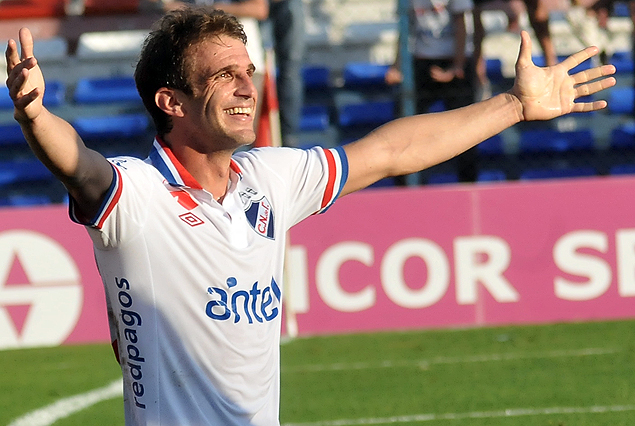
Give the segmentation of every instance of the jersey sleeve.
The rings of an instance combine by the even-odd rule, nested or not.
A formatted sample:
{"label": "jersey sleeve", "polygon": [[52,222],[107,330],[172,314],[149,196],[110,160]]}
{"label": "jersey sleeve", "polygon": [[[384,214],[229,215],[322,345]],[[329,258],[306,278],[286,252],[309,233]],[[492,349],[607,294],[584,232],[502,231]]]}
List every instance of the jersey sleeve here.
{"label": "jersey sleeve", "polygon": [[152,192],[153,182],[147,172],[149,166],[141,160],[135,158],[119,157],[109,158],[113,171],[113,179],[100,208],[94,217],[90,218],[81,216],[72,197],[69,204],[69,214],[72,221],[86,226],[96,247],[102,249],[114,248],[138,234],[148,214],[147,206]]}
{"label": "jersey sleeve", "polygon": [[270,187],[270,192],[284,197],[284,209],[287,223],[292,226],[308,216],[325,212],[333,204],[340,194],[348,178],[348,161],[343,148],[339,147],[328,149],[320,147],[316,147],[306,150],[291,148],[261,148],[242,153],[242,167],[253,167],[253,171],[258,177],[261,183],[265,180]]}

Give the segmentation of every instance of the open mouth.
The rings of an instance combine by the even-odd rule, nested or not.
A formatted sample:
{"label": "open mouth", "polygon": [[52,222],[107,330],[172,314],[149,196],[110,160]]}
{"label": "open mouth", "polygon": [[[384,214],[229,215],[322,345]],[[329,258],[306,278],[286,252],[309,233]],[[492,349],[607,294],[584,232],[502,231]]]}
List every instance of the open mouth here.
{"label": "open mouth", "polygon": [[229,115],[251,115],[253,111],[253,107],[235,107],[233,108],[225,109],[224,112]]}

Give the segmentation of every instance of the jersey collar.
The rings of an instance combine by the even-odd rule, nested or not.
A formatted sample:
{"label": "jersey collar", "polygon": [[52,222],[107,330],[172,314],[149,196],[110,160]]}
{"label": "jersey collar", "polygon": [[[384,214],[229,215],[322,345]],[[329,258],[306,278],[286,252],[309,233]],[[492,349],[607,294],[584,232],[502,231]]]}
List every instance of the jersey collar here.
{"label": "jersey collar", "polygon": [[[193,176],[186,170],[175,156],[169,146],[158,136],[155,137],[148,159],[153,166],[161,173],[168,183],[174,186],[183,186],[195,189],[203,189]],[[242,171],[235,161],[231,158],[230,163],[230,169],[242,180]]]}

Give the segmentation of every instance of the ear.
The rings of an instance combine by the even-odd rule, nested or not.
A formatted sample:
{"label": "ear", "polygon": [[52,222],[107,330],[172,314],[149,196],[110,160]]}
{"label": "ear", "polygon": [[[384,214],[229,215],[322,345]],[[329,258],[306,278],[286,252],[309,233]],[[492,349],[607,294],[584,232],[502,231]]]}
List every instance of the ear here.
{"label": "ear", "polygon": [[183,106],[180,98],[181,92],[174,89],[162,88],[155,93],[155,102],[159,109],[160,109],[168,115],[180,117],[184,115]]}

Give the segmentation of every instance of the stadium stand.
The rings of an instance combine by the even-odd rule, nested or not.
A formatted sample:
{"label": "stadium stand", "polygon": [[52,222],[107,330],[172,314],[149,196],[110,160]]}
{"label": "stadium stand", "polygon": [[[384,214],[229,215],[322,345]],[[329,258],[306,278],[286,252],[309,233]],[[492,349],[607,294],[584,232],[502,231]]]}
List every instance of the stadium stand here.
{"label": "stadium stand", "polygon": [[520,176],[520,180],[534,180],[553,179],[566,178],[585,177],[596,176],[597,172],[593,167],[588,166],[584,167],[572,167],[537,169],[528,169],[522,172]]}
{"label": "stadium stand", "polygon": [[592,131],[588,129],[569,131],[560,131],[549,129],[533,129],[522,132],[519,147],[521,153],[557,153],[577,151],[595,150],[595,145]]}
{"label": "stadium stand", "polygon": [[80,78],[77,83],[73,97],[75,103],[82,104],[109,103],[141,103],[141,99],[137,91],[133,77],[113,77],[111,78]]}

